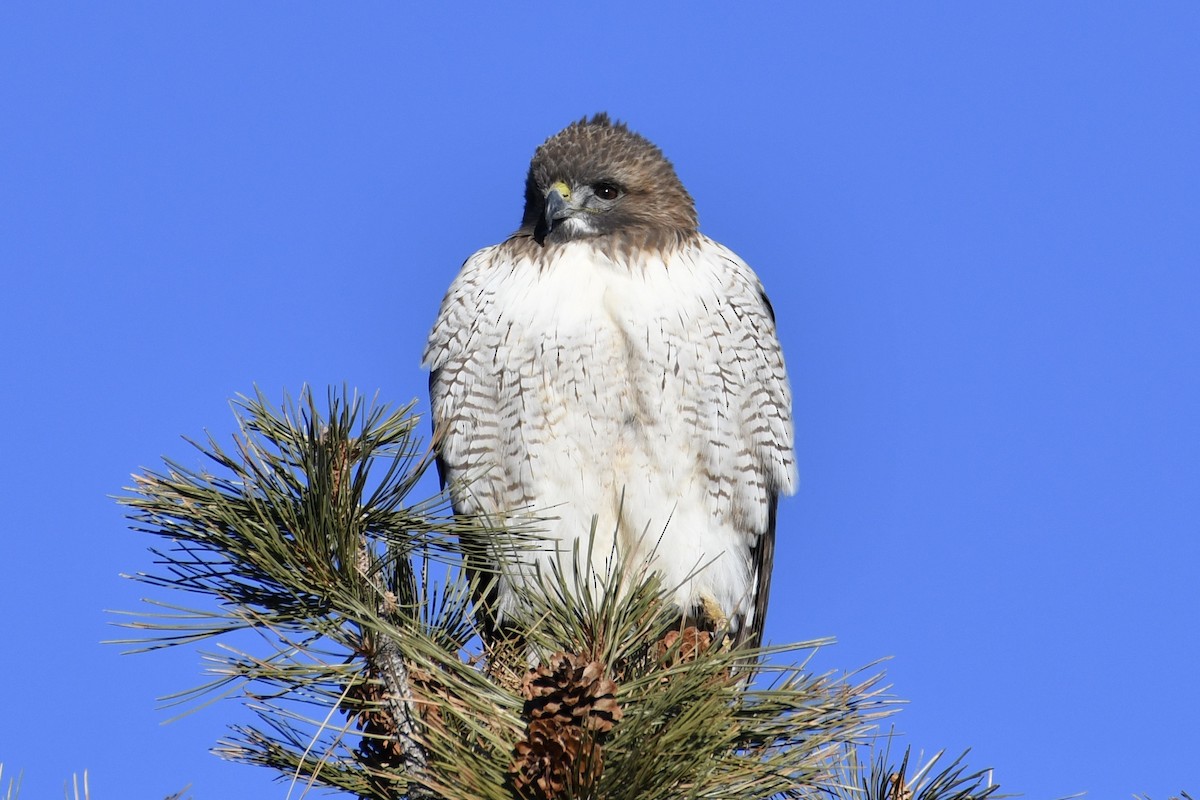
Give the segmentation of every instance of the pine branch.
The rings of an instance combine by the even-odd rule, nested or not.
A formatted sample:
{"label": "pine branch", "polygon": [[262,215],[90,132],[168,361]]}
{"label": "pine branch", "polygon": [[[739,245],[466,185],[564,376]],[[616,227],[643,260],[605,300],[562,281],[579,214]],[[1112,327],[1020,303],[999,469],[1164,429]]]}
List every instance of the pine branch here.
{"label": "pine branch", "polygon": [[165,472],[143,472],[125,499],[135,527],[155,537],[159,569],[132,577],[155,588],[184,592],[198,599],[185,608],[161,603],[128,625],[144,636],[131,642],[141,651],[220,638],[223,648],[210,656],[214,680],[180,698],[192,700],[207,691],[241,690],[259,722],[239,727],[216,750],[226,758],[267,766],[291,781],[350,792],[360,797],[462,800],[568,797],[646,798],[808,797],[835,792],[855,747],[869,738],[879,716],[889,711],[874,677],[816,675],[772,662],[824,645],[823,641],[761,651],[732,651],[709,633],[685,627],[658,577],[617,563],[605,574],[590,574],[571,553],[523,601],[528,617],[517,625],[518,652],[481,651],[464,563],[486,564],[486,546],[498,531],[485,520],[454,518],[442,496],[413,502],[410,497],[431,459],[413,436],[418,421],[409,408],[392,411],[331,391],[324,411],[307,391],[278,411],[258,396],[235,403],[240,428],[230,449],[209,438],[195,446],[216,471],[191,470],[168,460]]}
{"label": "pine branch", "polygon": [[[865,747],[852,748],[840,766],[840,776],[827,800],[999,800],[1020,795],[1001,793],[999,784],[994,783],[992,769],[970,770],[965,763],[967,752],[948,760],[944,751],[938,751],[928,758],[914,757],[911,747],[906,747],[897,762],[892,753],[895,734],[888,733]],[[1082,793],[1064,799],[1082,797]],[[1182,800],[1189,800],[1185,793]]]}

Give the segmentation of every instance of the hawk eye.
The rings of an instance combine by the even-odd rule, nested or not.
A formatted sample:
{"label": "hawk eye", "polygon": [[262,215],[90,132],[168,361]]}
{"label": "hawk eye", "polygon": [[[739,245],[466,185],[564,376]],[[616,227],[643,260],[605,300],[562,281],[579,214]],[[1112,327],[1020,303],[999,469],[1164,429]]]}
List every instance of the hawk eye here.
{"label": "hawk eye", "polygon": [[603,200],[609,201],[617,199],[621,194],[620,190],[616,185],[609,183],[598,183],[593,186],[593,191],[595,196]]}

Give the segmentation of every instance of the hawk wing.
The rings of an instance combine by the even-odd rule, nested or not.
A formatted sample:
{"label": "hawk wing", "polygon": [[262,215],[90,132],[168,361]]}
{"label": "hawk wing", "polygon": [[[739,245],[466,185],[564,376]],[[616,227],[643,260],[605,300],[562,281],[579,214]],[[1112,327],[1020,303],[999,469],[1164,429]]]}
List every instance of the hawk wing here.
{"label": "hawk wing", "polygon": [[511,295],[512,283],[523,267],[502,244],[482,249],[467,260],[445,296],[424,353],[423,366],[430,369],[430,394],[439,476],[449,491],[455,513],[488,520],[496,533],[463,542],[485,638],[492,638],[511,605],[511,585],[528,577],[522,565],[530,559],[519,539],[521,531],[538,528],[546,509],[539,507],[528,438],[544,427],[544,409],[527,399],[531,377],[536,373],[536,353],[515,343],[513,315],[504,307]]}
{"label": "hawk wing", "polygon": [[703,468],[710,508],[714,516],[734,531],[739,540],[730,546],[743,554],[749,571],[750,598],[735,612],[736,645],[757,646],[761,640],[769,592],[774,549],[777,505],[780,494],[793,494],[797,485],[791,395],[777,334],[773,310],[759,279],[745,262],[726,247],[701,235],[695,248],[682,251],[679,257],[707,276],[714,290],[704,304],[704,313],[691,324],[690,338],[708,344],[703,363],[695,366],[699,411],[696,422],[702,442]]}

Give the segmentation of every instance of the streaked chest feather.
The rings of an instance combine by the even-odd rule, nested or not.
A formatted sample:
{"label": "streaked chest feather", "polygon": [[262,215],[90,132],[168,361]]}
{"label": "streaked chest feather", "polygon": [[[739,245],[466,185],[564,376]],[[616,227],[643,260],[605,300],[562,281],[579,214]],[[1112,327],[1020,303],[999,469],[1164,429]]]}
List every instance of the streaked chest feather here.
{"label": "streaked chest feather", "polygon": [[540,418],[553,435],[585,440],[597,447],[668,447],[694,419],[700,385],[686,379],[716,342],[696,336],[697,322],[714,304],[714,286],[688,262],[668,264],[655,257],[634,265],[616,264],[592,253],[587,246],[565,247],[560,257],[540,270],[529,264],[520,265],[495,286],[497,308],[503,309],[503,366],[522,386],[521,402],[532,419]]}

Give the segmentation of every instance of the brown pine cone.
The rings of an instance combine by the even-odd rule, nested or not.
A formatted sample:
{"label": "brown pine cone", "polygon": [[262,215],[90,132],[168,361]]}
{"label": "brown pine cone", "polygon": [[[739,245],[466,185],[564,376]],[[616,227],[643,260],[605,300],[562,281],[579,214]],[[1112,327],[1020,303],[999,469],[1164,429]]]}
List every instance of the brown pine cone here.
{"label": "brown pine cone", "polygon": [[516,745],[514,763],[510,769],[514,789],[519,796],[531,800],[547,800],[562,796],[568,792],[574,794],[594,784],[603,770],[602,748],[591,734],[576,725],[561,725],[552,720],[537,720],[529,724],[526,739]]}
{"label": "brown pine cone", "polygon": [[580,656],[560,652],[553,655],[541,666],[527,673],[520,690],[526,699],[524,714],[531,721],[552,721],[561,725],[577,725],[601,734],[608,733],[622,716],[622,711],[615,697],[616,683],[604,676],[604,669],[600,662],[587,660]]}
{"label": "brown pine cone", "polygon": [[376,680],[364,680],[354,685],[348,690],[346,699],[343,703],[342,710],[354,719],[356,726],[364,733],[356,752],[360,762],[378,770],[384,770],[398,766],[401,762],[402,752],[398,742],[395,738],[397,730],[393,719],[381,706],[387,697],[381,685]]}
{"label": "brown pine cone", "polygon": [[680,631],[670,631],[658,642],[657,649],[659,661],[664,667],[668,667],[693,661],[710,647],[713,641],[713,634],[693,626],[689,626]]}

